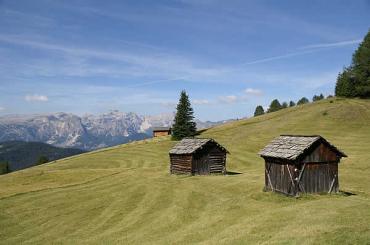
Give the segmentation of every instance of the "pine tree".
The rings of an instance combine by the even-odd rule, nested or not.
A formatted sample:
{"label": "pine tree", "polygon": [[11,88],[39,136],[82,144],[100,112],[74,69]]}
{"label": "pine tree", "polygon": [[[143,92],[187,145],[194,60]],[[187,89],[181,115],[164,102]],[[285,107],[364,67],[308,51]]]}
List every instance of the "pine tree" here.
{"label": "pine tree", "polygon": [[356,94],[355,82],[354,77],[352,73],[352,69],[350,68],[345,68],[342,73],[339,73],[335,89],[335,95],[337,96],[350,97],[356,97],[357,93]]}
{"label": "pine tree", "polygon": [[356,96],[363,97],[370,97],[370,30],[365,37],[363,41],[359,46],[359,47],[355,52],[352,59],[352,63],[354,80],[355,84]]}
{"label": "pine tree", "polygon": [[290,101],[289,103],[289,107],[293,107],[297,104],[293,101]]}
{"label": "pine tree", "polygon": [[284,109],[288,107],[288,103],[287,102],[283,102],[281,106],[282,109]]}
{"label": "pine tree", "polygon": [[260,105],[258,105],[255,110],[254,115],[255,117],[261,115],[263,115],[265,113],[263,107]]}
{"label": "pine tree", "polygon": [[0,162],[0,175],[3,174],[9,173],[10,172],[9,170],[9,166],[8,162]]}
{"label": "pine tree", "polygon": [[309,103],[309,100],[305,97],[301,98],[297,103],[297,105],[300,105]]}
{"label": "pine tree", "polygon": [[38,159],[37,163],[36,164],[38,165],[43,164],[49,162],[49,159],[45,156],[40,156]]}
{"label": "pine tree", "polygon": [[186,137],[191,137],[195,135],[196,133],[196,124],[194,121],[193,110],[190,103],[188,96],[184,90],[181,93],[178,105],[177,106],[177,110],[172,129],[172,139],[175,140],[180,140]]}
{"label": "pine tree", "polygon": [[314,95],[312,101],[315,101],[313,102],[318,101],[324,99],[324,95],[322,93],[319,95]]}
{"label": "pine tree", "polygon": [[335,90],[335,96],[352,97],[357,97],[370,98],[370,30],[365,37],[363,41],[353,55],[352,62],[350,66],[343,69],[343,72],[339,73],[337,79]]}
{"label": "pine tree", "polygon": [[268,110],[269,114],[270,112],[274,112],[279,110],[283,108],[282,107],[280,103],[277,99],[274,99],[271,103],[269,108]]}

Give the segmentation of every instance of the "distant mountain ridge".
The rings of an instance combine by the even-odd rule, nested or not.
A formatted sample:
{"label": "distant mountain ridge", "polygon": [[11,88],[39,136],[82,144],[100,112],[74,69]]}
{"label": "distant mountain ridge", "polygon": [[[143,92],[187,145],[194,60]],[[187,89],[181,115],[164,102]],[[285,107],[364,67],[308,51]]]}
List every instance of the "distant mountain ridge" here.
{"label": "distant mountain ridge", "polygon": [[[69,113],[38,114],[34,115],[11,115],[0,117],[0,142],[9,141],[31,141],[47,143],[59,147],[68,147],[86,150],[92,150],[129,142],[135,140],[139,140],[151,137],[151,128],[161,126],[171,126],[175,114],[163,114],[152,116],[141,116],[132,112],[126,113],[115,110],[110,112],[98,115],[89,115],[79,116]],[[198,120],[196,121],[198,129],[202,129],[223,123],[225,121],[219,122],[202,122]]]}
{"label": "distant mountain ridge", "polygon": [[86,152],[80,149],[66,148],[61,148],[38,142],[9,141],[0,143],[0,162],[8,162],[8,168],[10,172],[19,170],[34,166],[35,166],[40,156],[44,156],[48,158],[50,162],[51,161],[79,154]]}

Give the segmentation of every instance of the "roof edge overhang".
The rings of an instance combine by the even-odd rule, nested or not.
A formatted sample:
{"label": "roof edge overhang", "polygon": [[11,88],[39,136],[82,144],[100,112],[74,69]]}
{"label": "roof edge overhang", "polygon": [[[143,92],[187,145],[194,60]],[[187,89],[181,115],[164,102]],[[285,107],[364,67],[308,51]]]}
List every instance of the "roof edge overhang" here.
{"label": "roof edge overhang", "polygon": [[294,158],[285,158],[273,157],[261,154],[262,149],[258,154],[260,156],[264,158],[264,159],[268,158],[273,159],[278,159],[284,161],[290,161],[293,163],[302,160],[306,154],[308,154],[314,149],[319,145],[317,144],[323,143],[337,154],[339,158],[345,157],[349,157],[346,154],[333,145],[320,135],[295,135],[283,134],[279,136],[301,137],[317,137],[319,138],[315,141],[306,149],[297,156]]}
{"label": "roof edge overhang", "polygon": [[[224,147],[214,140],[215,139],[209,138],[204,138],[210,140],[205,143],[200,147],[191,153],[192,154],[194,154],[203,149],[203,147],[207,145],[207,144],[211,142],[212,143],[213,143],[219,148],[227,154],[230,154],[230,152]],[[201,139],[203,138],[198,138]]]}

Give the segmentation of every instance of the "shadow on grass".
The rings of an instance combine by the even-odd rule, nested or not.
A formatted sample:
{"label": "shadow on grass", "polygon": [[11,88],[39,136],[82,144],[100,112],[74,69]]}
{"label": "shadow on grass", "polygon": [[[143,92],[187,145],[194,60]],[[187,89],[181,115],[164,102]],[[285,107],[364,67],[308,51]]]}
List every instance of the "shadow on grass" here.
{"label": "shadow on grass", "polygon": [[357,194],[346,191],[341,190],[337,193],[340,195],[345,196],[352,196],[357,195]]}
{"label": "shadow on grass", "polygon": [[227,170],[226,175],[238,175],[243,173],[239,172],[228,171]]}

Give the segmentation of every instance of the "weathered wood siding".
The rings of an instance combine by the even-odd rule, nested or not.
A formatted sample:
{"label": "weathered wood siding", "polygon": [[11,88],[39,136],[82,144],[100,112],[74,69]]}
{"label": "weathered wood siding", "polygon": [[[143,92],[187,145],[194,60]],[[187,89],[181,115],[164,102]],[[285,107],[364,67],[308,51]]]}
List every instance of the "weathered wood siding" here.
{"label": "weathered wood siding", "polygon": [[328,146],[322,143],[321,143],[310,153],[303,159],[302,163],[315,163],[334,162],[338,162],[340,158],[339,158],[335,152],[331,150]]}
{"label": "weathered wood siding", "polygon": [[154,131],[153,133],[153,137],[157,137],[170,135],[170,132],[168,131]]}
{"label": "weathered wood siding", "polygon": [[307,164],[302,173],[302,177],[300,182],[301,184],[301,192],[308,193],[320,193],[337,192],[339,191],[338,170],[338,163],[311,163]]}
{"label": "weathered wood siding", "polygon": [[175,155],[171,154],[170,157],[170,173],[173,174],[191,174],[192,172],[192,155]]}
{"label": "weathered wood siding", "polygon": [[297,177],[297,173],[294,171],[295,169],[294,165],[270,162],[266,161],[265,164],[265,190],[274,191],[284,193],[288,195],[296,195],[297,190],[295,184],[295,178]]}
{"label": "weathered wood siding", "polygon": [[298,162],[292,162],[270,158],[265,158],[265,189],[267,190],[279,192],[289,195],[296,195],[300,193],[330,193],[339,191],[338,170],[338,164],[340,157],[328,147],[322,143],[317,146],[300,161]]}
{"label": "weathered wood siding", "polygon": [[225,174],[226,172],[226,153],[216,147],[212,148],[214,149],[211,149],[208,155],[208,159],[209,163],[210,173],[218,173]]}
{"label": "weathered wood siding", "polygon": [[193,160],[192,173],[195,174],[204,175],[216,173],[222,174],[226,173],[226,152],[223,151],[216,146],[212,145],[207,146],[203,149],[195,154],[193,158]]}

